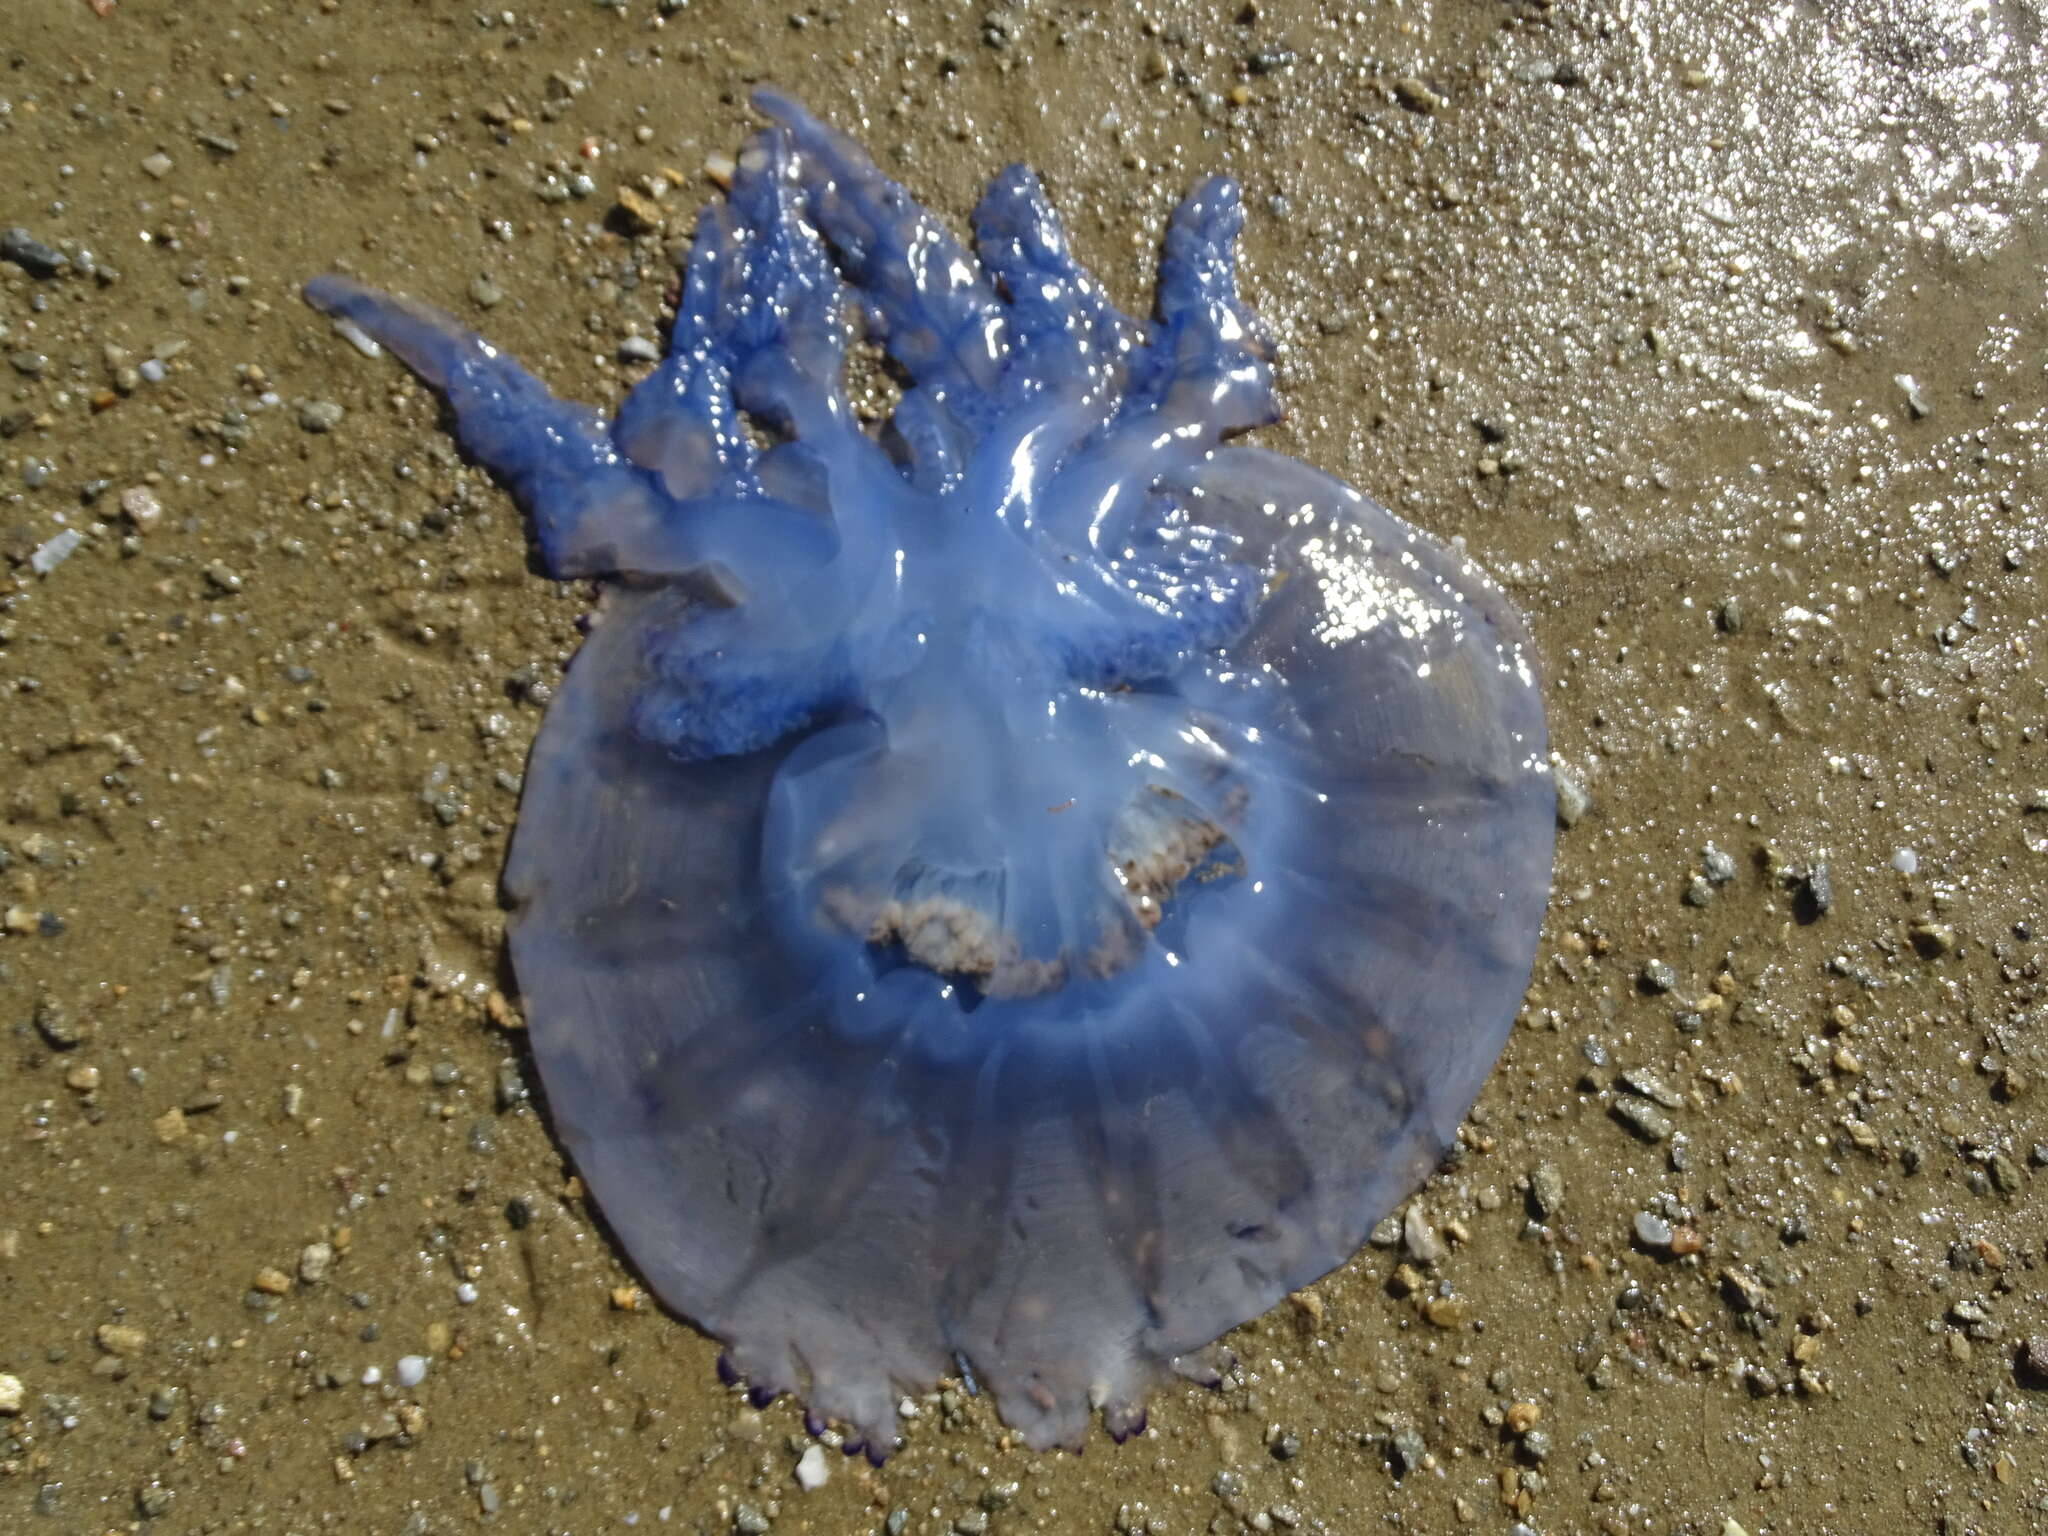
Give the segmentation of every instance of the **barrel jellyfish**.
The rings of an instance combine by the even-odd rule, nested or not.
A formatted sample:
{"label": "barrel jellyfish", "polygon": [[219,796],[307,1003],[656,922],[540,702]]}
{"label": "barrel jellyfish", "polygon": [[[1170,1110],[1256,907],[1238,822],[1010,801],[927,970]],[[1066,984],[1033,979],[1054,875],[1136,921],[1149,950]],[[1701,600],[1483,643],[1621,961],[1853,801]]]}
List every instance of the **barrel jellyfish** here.
{"label": "barrel jellyfish", "polygon": [[[877,1458],[896,1445],[898,1401],[955,1374],[977,1382],[1029,1445],[1077,1444],[1094,1412],[1122,1439],[1166,1371],[1345,1261],[1439,1159],[1499,1052],[1527,982],[1551,872],[1555,803],[1531,640],[1504,594],[1466,558],[1320,470],[1230,439],[1277,419],[1267,340],[1236,287],[1239,190],[1224,177],[1200,182],[1167,221],[1150,321],[1121,314],[1074,256],[1039,180],[1019,165],[994,177],[963,244],[850,142],[777,93],[760,93],[767,119],[694,229],[667,355],[610,417],[557,399],[508,356],[432,307],[329,274],[306,285],[309,303],[379,339],[447,401],[462,447],[524,506],[546,572],[597,583],[591,630],[537,732],[504,878],[510,952],[556,1130],[635,1268],[666,1304],[716,1337],[757,1398],[789,1391]],[[859,340],[894,407],[876,424],[850,405],[843,370]]]}

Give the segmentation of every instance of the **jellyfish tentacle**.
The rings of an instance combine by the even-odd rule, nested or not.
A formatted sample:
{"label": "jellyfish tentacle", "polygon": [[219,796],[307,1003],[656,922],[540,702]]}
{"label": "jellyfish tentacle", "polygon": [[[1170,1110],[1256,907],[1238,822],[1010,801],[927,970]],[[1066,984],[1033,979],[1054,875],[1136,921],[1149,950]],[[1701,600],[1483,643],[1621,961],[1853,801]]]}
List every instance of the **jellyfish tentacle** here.
{"label": "jellyfish tentacle", "polygon": [[700,210],[684,274],[668,357],[632,390],[620,408],[613,431],[614,440],[630,459],[659,474],[672,496],[690,498],[716,494],[742,498],[762,493],[756,473],[757,453],[743,426],[733,391],[731,359],[719,342],[720,329],[743,279],[745,231],[727,205],[718,202]]}
{"label": "jellyfish tentacle", "polygon": [[1019,398],[1050,390],[1113,391],[1122,384],[1130,355],[1142,339],[1140,327],[1108,301],[1098,280],[1073,258],[1062,224],[1035,174],[1022,165],[1009,165],[991,181],[973,215],[977,255],[1009,301],[1012,360],[1006,375],[1006,398]]}
{"label": "jellyfish tentacle", "polygon": [[618,550],[639,547],[667,518],[668,498],[654,478],[619,452],[595,409],[558,399],[511,357],[440,309],[418,300],[382,294],[340,274],[325,274],[306,283],[303,296],[316,310],[349,320],[392,351],[446,400],[455,417],[457,438],[528,510],[543,562],[557,578],[619,571]]}
{"label": "jellyfish tentacle", "polygon": [[970,409],[997,387],[1007,353],[1007,312],[979,265],[905,189],[882,174],[863,149],[814,118],[781,93],[762,88],[753,97],[756,107],[789,131],[799,157],[813,223],[837,252],[840,264],[861,293],[892,357],[917,379],[941,392],[959,409]]}
{"label": "jellyfish tentacle", "polygon": [[846,290],[819,237],[801,218],[805,200],[789,130],[776,125],[756,135],[740,155],[728,202],[747,228],[742,277],[734,302],[721,318],[720,339],[732,364],[736,397],[743,408],[770,425],[812,441],[847,429],[841,382],[848,333],[844,315]]}
{"label": "jellyfish tentacle", "polygon": [[1272,387],[1269,338],[1237,290],[1235,244],[1244,222],[1241,194],[1234,180],[1217,175],[1199,183],[1173,211],[1165,234],[1157,284],[1158,320],[1148,348],[1154,375],[1127,400],[1125,414],[1150,410],[1167,429],[1198,425],[1207,443],[1276,421],[1281,414]]}

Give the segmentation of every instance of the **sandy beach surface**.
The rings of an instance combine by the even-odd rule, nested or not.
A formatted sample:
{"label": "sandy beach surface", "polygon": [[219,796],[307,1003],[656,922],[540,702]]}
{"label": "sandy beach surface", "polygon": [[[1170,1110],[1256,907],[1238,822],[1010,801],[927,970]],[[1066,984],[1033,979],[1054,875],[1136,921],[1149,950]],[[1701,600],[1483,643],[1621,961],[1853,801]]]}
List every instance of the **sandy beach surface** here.
{"label": "sandy beach surface", "polygon": [[[2036,0],[1263,0],[1123,5],[362,0],[8,0],[0,26],[0,1187],[0,1528],[9,1531],[985,1533],[1999,1533],[2048,1529],[2048,1087],[2041,968],[2048,882],[2048,325],[2043,325],[2048,35]],[[518,509],[454,451],[434,401],[389,358],[365,358],[297,295],[329,268],[440,303],[516,351],[560,392],[609,405],[642,373],[709,168],[758,124],[746,93],[772,80],[866,142],[887,170],[956,221],[1004,162],[1030,161],[1117,299],[1145,308],[1165,212],[1198,175],[1226,169],[1245,185],[1244,287],[1277,337],[1288,419],[1258,439],[1351,481],[1486,565],[1531,618],[1563,789],[1555,893],[1521,1023],[1413,1222],[1229,1341],[1239,1363],[1220,1390],[1164,1389],[1140,1438],[1034,1455],[958,1384],[908,1402],[905,1448],[882,1468],[814,1451],[798,1407],[752,1408],[714,1374],[717,1345],[646,1298],[560,1154],[521,1039],[496,887],[527,750],[591,592],[534,575]]]}

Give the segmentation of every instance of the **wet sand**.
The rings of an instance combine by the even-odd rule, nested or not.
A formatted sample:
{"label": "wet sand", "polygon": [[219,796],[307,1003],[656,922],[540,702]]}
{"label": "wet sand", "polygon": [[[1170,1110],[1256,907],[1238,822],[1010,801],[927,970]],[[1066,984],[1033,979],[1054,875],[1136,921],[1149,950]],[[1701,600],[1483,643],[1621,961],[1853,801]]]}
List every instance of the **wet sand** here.
{"label": "wet sand", "polygon": [[[1086,7],[533,3],[505,11],[381,0],[178,8],[12,0],[0,41],[0,223],[30,233],[0,270],[0,1529],[30,1531],[905,1531],[2017,1532],[2048,1527],[2041,938],[2048,855],[2043,128],[2048,62],[2038,4],[1895,0],[1839,5],[1497,3]],[[924,1400],[883,1470],[833,1457],[824,1487],[800,1490],[801,1412],[755,1411],[715,1380],[715,1345],[644,1298],[560,1158],[521,1046],[495,891],[524,755],[589,593],[532,575],[517,509],[453,453],[434,403],[390,361],[362,358],[295,295],[332,266],[455,309],[571,395],[610,404],[642,370],[619,347],[660,333],[670,256],[767,79],[853,130],[932,206],[959,218],[1006,160],[1040,169],[1080,251],[1128,308],[1144,306],[1165,211],[1198,174],[1227,169],[1247,188],[1246,291],[1279,338],[1288,421],[1259,440],[1338,474],[1481,559],[1531,616],[1570,804],[1525,1020],[1424,1201],[1427,1255],[1377,1247],[1230,1341],[1241,1363],[1221,1391],[1162,1391],[1141,1439],[1031,1455],[957,1389]]]}

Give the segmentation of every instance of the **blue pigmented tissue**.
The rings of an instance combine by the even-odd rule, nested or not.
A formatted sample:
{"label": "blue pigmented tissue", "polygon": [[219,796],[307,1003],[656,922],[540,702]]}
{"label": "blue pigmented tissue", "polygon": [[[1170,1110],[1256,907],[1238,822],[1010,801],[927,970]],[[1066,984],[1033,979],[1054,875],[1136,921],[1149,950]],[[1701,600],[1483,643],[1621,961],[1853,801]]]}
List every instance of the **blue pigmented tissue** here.
{"label": "blue pigmented tissue", "polygon": [[[305,297],[386,344],[448,401],[462,445],[524,505],[549,573],[599,582],[599,611],[534,744],[507,873],[511,953],[557,1130],[633,1263],[666,1303],[727,1343],[729,1368],[762,1395],[789,1390],[879,1456],[896,1445],[898,1399],[968,1371],[1031,1445],[1077,1444],[1094,1409],[1121,1439],[1166,1370],[1344,1261],[1438,1160],[1496,1058],[1525,988],[1550,879],[1555,802],[1529,635],[1502,592],[1463,556],[1309,465],[1225,440],[1276,419],[1266,344],[1235,283],[1238,189],[1220,177],[1197,185],[1167,223],[1151,322],[1122,315],[1075,260],[1037,179],[1020,167],[999,174],[974,212],[971,252],[847,141],[775,93],[724,198],[700,214],[667,356],[610,418],[557,400],[511,359],[437,310],[327,275]],[[862,331],[885,348],[903,393],[879,431],[856,418],[841,381],[849,342]]]}

